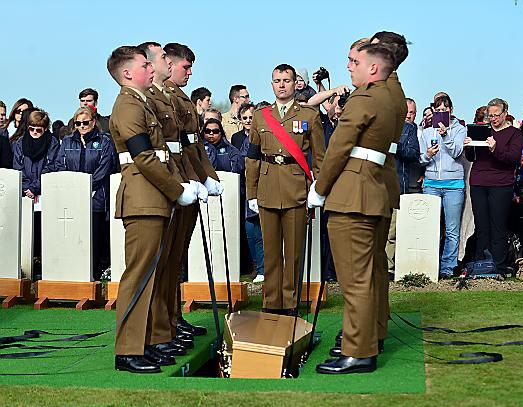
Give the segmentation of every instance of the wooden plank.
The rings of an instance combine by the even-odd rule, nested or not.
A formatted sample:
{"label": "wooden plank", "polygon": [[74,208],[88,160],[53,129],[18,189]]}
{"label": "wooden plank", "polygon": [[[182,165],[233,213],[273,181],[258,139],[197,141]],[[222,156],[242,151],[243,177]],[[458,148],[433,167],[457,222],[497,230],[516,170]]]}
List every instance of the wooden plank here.
{"label": "wooden plank", "polygon": [[59,300],[81,300],[84,298],[97,302],[101,300],[101,282],[77,282],[57,281],[41,280],[36,283],[36,298],[47,297],[50,299]]}

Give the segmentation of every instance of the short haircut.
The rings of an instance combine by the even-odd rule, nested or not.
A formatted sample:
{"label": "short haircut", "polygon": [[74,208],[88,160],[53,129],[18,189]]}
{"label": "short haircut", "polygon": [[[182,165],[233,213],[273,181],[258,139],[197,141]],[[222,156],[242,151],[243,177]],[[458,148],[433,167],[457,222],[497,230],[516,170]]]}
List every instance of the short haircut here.
{"label": "short haircut", "polygon": [[135,46],[121,46],[114,50],[109,57],[107,61],[107,68],[109,72],[113,78],[117,83],[121,84],[120,69],[127,63],[133,60],[137,55],[141,55],[147,58],[146,53],[142,50]]}
{"label": "short haircut", "polygon": [[365,44],[369,42],[369,38],[362,38],[358,40],[352,43],[352,44],[350,47],[351,51],[354,48],[358,48]]}
{"label": "short haircut", "polygon": [[240,90],[247,89],[245,85],[232,85],[229,92],[229,99],[232,104],[233,102],[234,98],[238,96],[240,91]]}
{"label": "short haircut", "polygon": [[393,50],[396,62],[395,69],[399,67],[408,56],[408,51],[407,42],[404,36],[393,32],[385,31],[381,31],[373,35],[371,39],[371,43],[374,39],[378,39],[380,43],[383,43],[391,45]]}
{"label": "short haircut", "polygon": [[243,113],[248,110],[255,107],[253,103],[242,103],[239,108],[238,110],[237,117],[240,118]]}
{"label": "short haircut", "polygon": [[28,125],[31,126],[37,126],[42,127],[47,130],[48,129],[50,124],[50,120],[48,115],[45,111],[41,110],[35,110],[29,114],[28,121]]}
{"label": "short haircut", "polygon": [[487,109],[492,106],[497,106],[502,108],[502,112],[507,112],[509,107],[507,102],[504,100],[500,98],[495,98],[490,101],[489,101]]}
{"label": "short haircut", "polygon": [[99,95],[97,91],[94,89],[90,88],[86,88],[81,91],[78,98],[81,99],[91,95],[93,96],[94,102],[97,102],[98,100]]}
{"label": "short haircut", "polygon": [[222,114],[220,110],[216,108],[211,107],[206,109],[202,112],[202,117],[204,117],[206,113],[214,113],[218,115],[220,122],[222,119]]}
{"label": "short haircut", "polygon": [[415,100],[411,98],[407,97],[405,99],[407,103],[412,103],[416,104]]}
{"label": "short haircut", "polygon": [[176,43],[169,43],[164,46],[164,50],[169,58],[174,59],[185,59],[193,64],[195,60],[195,55],[191,49],[187,46],[182,44]]}
{"label": "short haircut", "polygon": [[394,53],[390,46],[386,44],[376,43],[374,44],[370,43],[366,43],[359,47],[357,51],[361,52],[365,51],[369,56],[377,57],[383,61],[383,64],[381,68],[384,74],[388,77],[395,68],[396,67]]}
{"label": "short haircut", "polygon": [[136,47],[144,51],[148,60],[152,60],[154,56],[153,53],[150,48],[153,47],[160,47],[162,46],[158,43],[153,41],[150,41],[142,43]]}
{"label": "short haircut", "polygon": [[258,103],[255,106],[255,110],[259,110],[258,109],[266,107],[272,105],[267,101],[262,101]]}
{"label": "short haircut", "polygon": [[288,64],[279,64],[273,69],[273,73],[275,71],[284,72],[288,70],[291,71],[292,75],[292,80],[295,81],[296,81],[296,71],[294,67]]}
{"label": "short haircut", "polygon": [[452,110],[453,106],[450,96],[446,95],[442,95],[436,98],[433,104],[434,108],[436,108],[442,104],[446,107]]}
{"label": "short haircut", "polygon": [[200,87],[194,90],[193,90],[190,97],[191,100],[195,105],[198,100],[204,100],[207,96],[211,98],[212,94],[209,89],[208,89],[204,87]]}

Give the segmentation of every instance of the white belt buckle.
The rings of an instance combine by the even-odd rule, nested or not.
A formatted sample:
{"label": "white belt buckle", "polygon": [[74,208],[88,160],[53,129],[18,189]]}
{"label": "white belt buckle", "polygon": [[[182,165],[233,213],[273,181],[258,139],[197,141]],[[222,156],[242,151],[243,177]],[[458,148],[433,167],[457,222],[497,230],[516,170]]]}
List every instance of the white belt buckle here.
{"label": "white belt buckle", "polygon": [[191,144],[194,143],[195,143],[196,138],[194,133],[188,133],[187,135],[188,139]]}
{"label": "white belt buckle", "polygon": [[275,159],[275,161],[278,165],[282,165],[284,162],[284,157],[280,155],[276,155],[274,159]]}

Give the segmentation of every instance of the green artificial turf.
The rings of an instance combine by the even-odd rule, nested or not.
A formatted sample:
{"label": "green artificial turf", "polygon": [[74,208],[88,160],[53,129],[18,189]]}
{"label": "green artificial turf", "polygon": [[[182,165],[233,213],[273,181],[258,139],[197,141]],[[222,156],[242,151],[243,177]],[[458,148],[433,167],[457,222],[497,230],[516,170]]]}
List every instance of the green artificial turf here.
{"label": "green artificial turf", "polygon": [[[77,387],[59,387],[47,385],[30,385],[0,384],[0,406],[20,407],[35,406],[43,407],[74,406],[126,407],[137,406],[171,407],[175,406],[192,407],[201,406],[270,407],[283,406],[288,407],[319,406],[323,407],[360,406],[371,407],[394,406],[422,407],[443,406],[478,407],[521,406],[523,398],[522,374],[523,350],[521,346],[494,347],[488,346],[439,346],[427,344],[423,347],[428,354],[447,359],[455,359],[460,352],[480,351],[501,352],[504,358],[502,362],[479,365],[449,365],[425,356],[425,392],[404,394],[390,393],[362,394],[340,393],[316,393],[303,391],[239,391],[217,391],[212,385],[198,390],[179,389],[143,389],[139,390],[85,387],[85,383]],[[420,312],[422,325],[440,325],[462,330],[491,325],[512,324],[523,324],[523,291],[500,291],[492,292],[465,291],[461,292],[391,292],[391,306],[393,311],[403,313]],[[424,333],[425,338],[433,340],[471,340],[497,343],[507,341],[523,340],[523,329],[463,335],[448,335],[436,333]],[[339,295],[330,295],[321,315],[340,314],[343,298]],[[248,309],[259,309],[261,297],[252,297]],[[4,321],[4,313],[0,310],[0,321]],[[190,314],[195,317],[200,311]]]}
{"label": "green artificial turf", "polygon": [[[73,309],[54,309],[35,311],[28,307],[18,307],[0,311],[0,336],[19,335],[25,330],[35,329],[64,334],[59,336],[44,335],[41,339],[55,339],[72,335],[110,330],[105,334],[87,340],[74,342],[54,342],[48,344],[65,346],[108,345],[102,348],[74,349],[58,350],[45,355],[24,359],[0,359],[0,373],[18,374],[14,376],[0,376],[0,384],[43,385],[58,387],[82,386],[103,388],[177,390],[204,390],[210,388],[217,391],[291,391],[357,393],[402,393],[423,392],[425,388],[425,376],[420,332],[404,332],[395,325],[391,325],[391,333],[394,337],[387,340],[385,353],[379,357],[379,368],[375,373],[364,375],[335,375],[323,376],[315,373],[315,366],[329,357],[328,352],[341,325],[340,315],[333,313],[320,314],[318,329],[322,334],[322,338],[297,379],[224,379],[205,377],[172,377],[192,374],[210,358],[214,334],[196,338],[195,349],[185,356],[177,358],[177,365],[162,368],[164,373],[157,375],[140,375],[115,371],[113,365],[114,313],[101,310],[78,311]],[[191,321],[208,327],[210,333],[214,333],[211,311],[200,311],[186,317]],[[419,314],[412,313],[403,315],[415,323],[419,323]],[[28,350],[3,349],[0,353],[20,353]],[[36,342],[24,342],[24,344],[39,344]],[[400,343],[394,336],[408,344]]]}

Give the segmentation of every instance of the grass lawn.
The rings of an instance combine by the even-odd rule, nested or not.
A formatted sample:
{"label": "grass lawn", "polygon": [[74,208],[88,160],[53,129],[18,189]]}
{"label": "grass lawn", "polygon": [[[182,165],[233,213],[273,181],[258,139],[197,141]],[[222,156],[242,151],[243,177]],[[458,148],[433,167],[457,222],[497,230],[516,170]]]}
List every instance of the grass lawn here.
{"label": "grass lawn", "polygon": [[[502,362],[479,365],[447,365],[426,356],[427,389],[425,394],[384,394],[364,395],[323,393],[280,392],[261,393],[229,392],[216,392],[211,388],[205,391],[170,391],[144,390],[128,391],[105,389],[77,388],[54,388],[38,386],[0,386],[0,406],[247,406],[327,406],[386,406],[390,405],[409,406],[523,406],[523,391],[521,378],[523,359],[523,346],[496,347],[482,346],[472,346],[464,347],[425,345],[425,350],[428,354],[447,359],[456,359],[460,352],[482,351],[501,352],[505,358]],[[398,292],[390,294],[392,310],[396,312],[421,312],[423,324],[449,327],[459,330],[469,329],[488,325],[523,324],[523,291],[501,292],[466,292]],[[462,335],[449,335],[438,333],[425,333],[425,338],[433,340],[451,340],[455,339],[496,343],[510,341],[523,340],[523,329]],[[342,297],[337,295],[330,297],[327,305],[322,312],[341,313]],[[254,296],[250,307],[255,309],[259,306],[260,298]]]}

